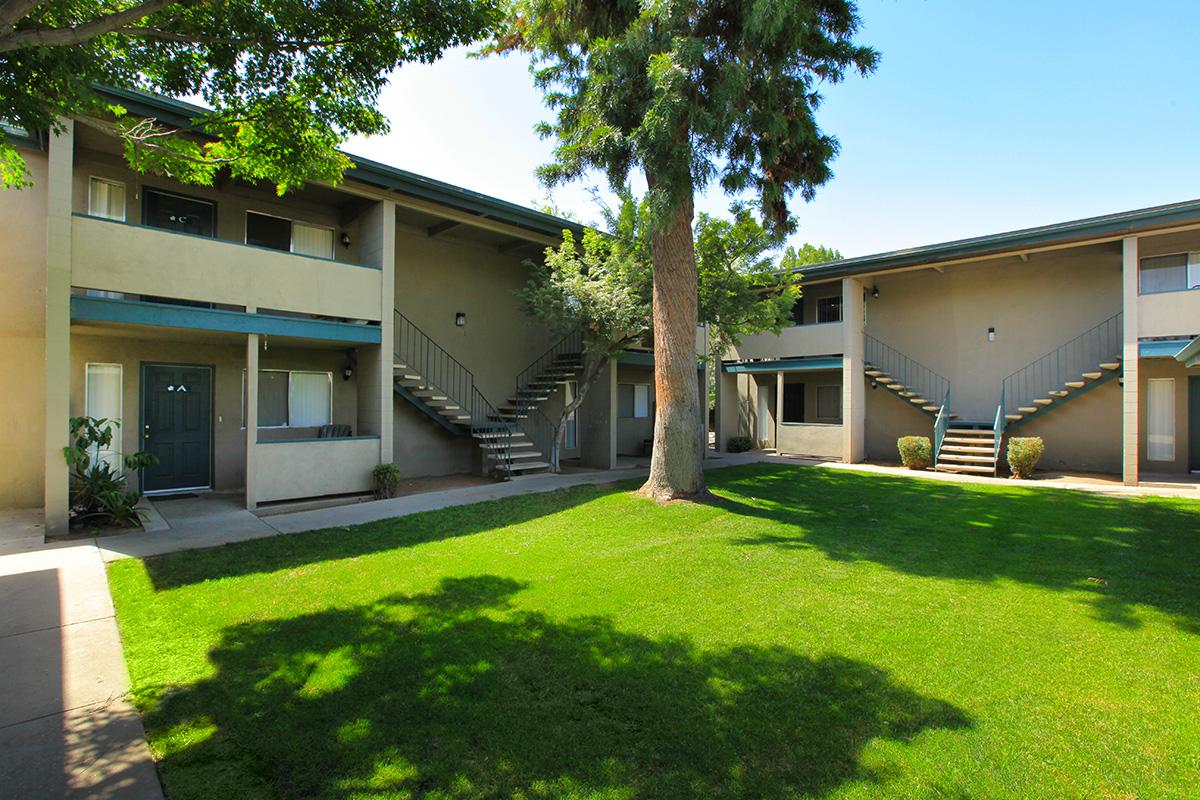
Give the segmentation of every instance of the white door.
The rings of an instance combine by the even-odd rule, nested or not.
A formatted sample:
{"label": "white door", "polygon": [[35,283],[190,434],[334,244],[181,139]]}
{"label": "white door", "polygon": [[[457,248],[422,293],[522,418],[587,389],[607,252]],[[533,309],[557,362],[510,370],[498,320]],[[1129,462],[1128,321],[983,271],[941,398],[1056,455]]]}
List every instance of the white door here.
{"label": "white door", "polygon": [[770,404],[770,387],[765,385],[758,385],[757,390],[757,408],[758,428],[757,439],[760,441],[770,441],[771,435]]}

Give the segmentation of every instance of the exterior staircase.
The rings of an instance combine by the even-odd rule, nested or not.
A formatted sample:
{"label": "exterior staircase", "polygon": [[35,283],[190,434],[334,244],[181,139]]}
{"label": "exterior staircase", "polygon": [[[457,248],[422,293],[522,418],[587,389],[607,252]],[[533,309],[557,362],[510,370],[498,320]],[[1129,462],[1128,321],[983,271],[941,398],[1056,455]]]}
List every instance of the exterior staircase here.
{"label": "exterior staircase", "polygon": [[987,423],[964,424],[959,427],[947,428],[940,440],[940,446],[936,448],[937,452],[935,469],[939,471],[978,474],[990,474],[994,476],[997,472],[999,450],[995,428]]}
{"label": "exterior staircase", "polygon": [[505,414],[488,402],[476,385],[473,374],[399,311],[394,311],[394,392],[452,434],[472,437],[493,472],[502,478],[547,471],[550,465],[520,422],[530,415]]}
{"label": "exterior staircase", "polygon": [[514,393],[499,410],[501,419],[507,421],[529,418],[532,411],[537,410],[564,384],[576,378],[583,369],[582,334],[578,331],[563,338],[517,375]]}
{"label": "exterior staircase", "polygon": [[865,373],[873,383],[886,389],[889,393],[929,416],[936,418],[948,402],[950,385],[946,378],[868,334],[865,338],[865,352],[864,357]]}
{"label": "exterior staircase", "polygon": [[1006,377],[1002,382],[1000,403],[1006,428],[1011,429],[1041,415],[1062,407],[1066,402],[1120,375],[1121,371],[1122,325],[1123,315],[1118,313]]}

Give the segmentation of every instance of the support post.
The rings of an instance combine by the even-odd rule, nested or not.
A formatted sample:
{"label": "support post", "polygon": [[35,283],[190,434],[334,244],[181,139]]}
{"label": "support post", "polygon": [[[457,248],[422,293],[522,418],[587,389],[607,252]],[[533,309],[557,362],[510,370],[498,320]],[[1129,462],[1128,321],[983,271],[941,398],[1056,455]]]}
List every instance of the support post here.
{"label": "support post", "polygon": [[395,235],[396,215],[395,202],[388,200],[379,203],[382,213],[380,238],[381,251],[379,255],[382,272],[380,371],[378,391],[380,414],[379,424],[380,442],[380,463],[393,462],[394,388],[394,348],[395,264],[396,244]]}
{"label": "support post", "polygon": [[1122,406],[1123,482],[1127,485],[1137,485],[1139,480],[1140,436],[1139,379],[1139,354],[1138,273],[1139,262],[1137,237],[1128,237],[1123,240],[1122,282],[1123,286],[1123,336],[1122,361],[1123,379]]}
{"label": "support post", "polygon": [[856,278],[844,278],[842,282],[843,310],[843,462],[857,464],[865,459],[865,407],[866,401],[864,371],[865,303],[863,282]]}
{"label": "support post", "polygon": [[69,444],[68,422],[70,415],[70,304],[72,244],[73,120],[61,120],[62,130],[51,134],[49,144],[47,183],[47,241],[46,256],[44,376],[45,382],[44,533],[63,533],[69,525],[69,472],[63,456],[63,448]]}
{"label": "support post", "polygon": [[245,500],[247,510],[254,510],[257,504],[256,487],[256,447],[257,443],[258,399],[260,335],[248,333],[246,345],[245,449]]}
{"label": "support post", "polygon": [[777,454],[781,454],[780,443],[780,433],[782,421],[784,386],[784,374],[781,370],[776,373],[776,384],[774,418],[774,440],[773,444]]}

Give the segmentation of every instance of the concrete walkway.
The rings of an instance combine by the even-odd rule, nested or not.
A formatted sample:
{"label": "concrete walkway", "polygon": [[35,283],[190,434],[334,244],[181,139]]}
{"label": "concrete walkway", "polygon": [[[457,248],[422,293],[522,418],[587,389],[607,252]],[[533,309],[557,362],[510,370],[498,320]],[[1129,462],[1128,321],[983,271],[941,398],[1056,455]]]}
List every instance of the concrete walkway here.
{"label": "concrete walkway", "polygon": [[0,679],[4,680],[0,703],[0,796],[15,798],[123,798],[157,800],[163,797],[140,718],[128,701],[129,681],[100,552],[94,544],[50,545],[38,550],[22,550],[20,531],[9,519],[0,544],[7,553],[0,556]]}

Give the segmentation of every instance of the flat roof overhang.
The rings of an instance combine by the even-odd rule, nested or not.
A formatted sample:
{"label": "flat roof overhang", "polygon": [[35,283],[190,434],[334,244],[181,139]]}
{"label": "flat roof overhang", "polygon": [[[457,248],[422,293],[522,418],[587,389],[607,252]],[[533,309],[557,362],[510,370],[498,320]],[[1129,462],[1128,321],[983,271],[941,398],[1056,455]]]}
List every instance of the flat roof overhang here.
{"label": "flat roof overhang", "polygon": [[1190,341],[1174,354],[1174,358],[1184,364],[1186,368],[1200,367],[1200,335]]}
{"label": "flat roof overhang", "polygon": [[829,356],[786,358],[769,360],[724,362],[722,366],[723,371],[731,373],[754,373],[801,372],[839,370],[843,368],[843,359],[842,355]]}

